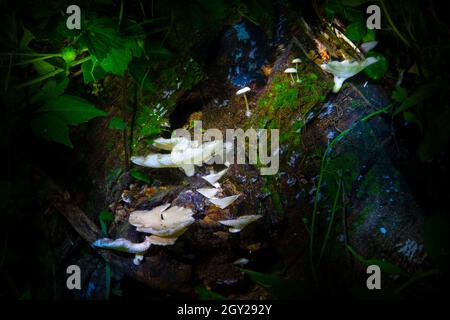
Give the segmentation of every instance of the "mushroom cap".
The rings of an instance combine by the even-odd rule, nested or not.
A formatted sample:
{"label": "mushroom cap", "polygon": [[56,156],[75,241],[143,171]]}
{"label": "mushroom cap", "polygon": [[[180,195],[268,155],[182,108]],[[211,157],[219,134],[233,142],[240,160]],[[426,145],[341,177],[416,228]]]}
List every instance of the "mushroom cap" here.
{"label": "mushroom cap", "polygon": [[209,199],[213,198],[217,193],[220,190],[216,188],[200,188],[196,190],[198,192],[204,196]]}
{"label": "mushroom cap", "polygon": [[263,216],[259,215],[246,215],[230,220],[225,220],[217,221],[220,223],[227,226],[230,226],[229,232],[234,233],[240,232],[241,230],[249,224],[261,218]]}
{"label": "mushroom cap", "polygon": [[175,145],[185,141],[189,141],[187,138],[183,137],[173,137],[169,139],[166,139],[161,137],[154,140],[152,145],[155,147],[160,149],[163,150],[171,151]]}
{"label": "mushroom cap", "polygon": [[217,173],[212,173],[208,175],[204,176],[200,177],[205,180],[215,187],[217,187],[217,181],[227,172],[228,168],[225,168],[225,169]]}
{"label": "mushroom cap", "polygon": [[236,95],[240,95],[248,92],[252,90],[248,87],[245,87],[241,89],[236,92]]}
{"label": "mushroom cap", "polygon": [[235,195],[222,198],[210,198],[209,201],[217,206],[222,209],[224,209],[234,202],[240,195],[240,194],[236,195]]}
{"label": "mushroom cap", "polygon": [[297,73],[297,70],[294,68],[288,68],[284,70],[284,73]]}
{"label": "mushroom cap", "polygon": [[114,240],[107,238],[98,239],[91,244],[95,247],[107,249],[113,249],[119,251],[133,253],[141,253],[145,252],[150,248],[151,242],[146,239],[143,243],[134,243],[128,240],[123,238],[119,238]]}
{"label": "mushroom cap", "polygon": [[351,77],[358,73],[370,65],[377,62],[378,58],[374,57],[370,57],[361,61],[352,61],[346,60],[340,61],[332,61],[328,63],[320,65],[323,70],[333,74],[333,75],[337,77],[346,79]]}
{"label": "mushroom cap", "polygon": [[296,58],[292,60],[292,63],[300,63],[303,61],[299,58]]}
{"label": "mushroom cap", "polygon": [[175,206],[168,208],[171,204],[166,204],[161,206],[156,207],[151,210],[139,210],[131,213],[129,219],[129,223],[137,228],[136,230],[140,232],[148,233],[162,237],[175,237],[180,235],[185,231],[187,227],[196,220],[192,217],[193,213],[191,209]]}

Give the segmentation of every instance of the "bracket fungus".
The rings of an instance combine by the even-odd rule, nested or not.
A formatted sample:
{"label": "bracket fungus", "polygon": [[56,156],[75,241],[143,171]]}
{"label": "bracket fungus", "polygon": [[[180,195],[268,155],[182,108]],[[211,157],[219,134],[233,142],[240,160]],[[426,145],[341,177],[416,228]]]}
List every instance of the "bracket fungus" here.
{"label": "bracket fungus", "polygon": [[156,207],[151,210],[141,210],[135,211],[130,214],[129,221],[131,225],[135,226],[137,231],[151,234],[162,237],[167,237],[171,238],[180,236],[187,228],[191,224],[196,220],[192,217],[194,213],[191,209],[175,206],[169,208],[170,204],[166,204],[161,206]]}
{"label": "bracket fungus", "polygon": [[240,195],[240,194],[236,195],[235,195],[222,198],[209,198],[209,201],[215,205],[222,209],[224,209],[234,202]]}
{"label": "bracket fungus", "polygon": [[209,199],[215,197],[215,196],[219,190],[220,189],[214,188],[201,188],[196,190],[198,192],[204,196]]}
{"label": "bracket fungus", "polygon": [[294,80],[293,74],[297,74],[297,72],[296,68],[288,68],[284,70],[284,73],[289,74],[291,78],[293,83],[295,83],[295,78]]}
{"label": "bracket fungus", "polygon": [[243,95],[244,97],[246,108],[246,116],[249,117],[251,116],[251,110],[250,112],[248,101],[246,95],[247,91],[248,92],[252,90],[248,87],[244,87],[236,92],[237,97],[238,96]]}
{"label": "bracket fungus", "polygon": [[187,228],[191,224],[195,221],[192,210],[186,208],[174,206],[170,208],[170,204],[165,204],[146,211],[135,211],[130,214],[129,223],[136,227],[137,231],[151,234],[150,236],[146,236],[144,241],[139,243],[134,243],[129,240],[123,238],[119,238],[114,240],[107,238],[98,239],[91,244],[95,247],[116,250],[136,254],[133,263],[138,266],[143,259],[144,253],[149,249],[151,245],[165,246],[175,244],[177,239]]}
{"label": "bracket fungus", "polygon": [[263,216],[259,215],[244,215],[235,219],[229,220],[222,220],[218,222],[222,224],[231,227],[229,230],[230,233],[237,233],[239,232],[249,224],[261,218]]}
{"label": "bracket fungus", "polygon": [[217,188],[220,187],[220,184],[218,184],[218,180],[220,180],[223,175],[227,172],[228,168],[225,168],[225,169],[219,172],[215,173],[211,173],[208,175],[200,177],[205,180],[211,184],[213,186]]}
{"label": "bracket fungus", "polygon": [[367,67],[377,62],[379,58],[372,57],[367,58],[362,61],[353,61],[345,60],[340,62],[338,61],[330,61],[332,62],[322,64],[321,67],[324,71],[334,74],[334,85],[333,92],[337,93],[341,88],[345,80],[355,75],[363,70]]}
{"label": "bracket fungus", "polygon": [[178,238],[165,238],[152,235],[150,236],[146,236],[144,241],[140,243],[134,243],[128,240],[123,238],[119,238],[114,240],[108,238],[104,238],[96,240],[92,245],[95,247],[107,249],[112,249],[123,252],[133,253],[136,255],[132,262],[136,265],[139,265],[142,261],[144,257],[144,253],[149,249],[151,245],[158,245],[160,246],[173,245]]}
{"label": "bracket fungus", "polygon": [[150,154],[146,156],[134,156],[130,158],[132,162],[138,165],[153,168],[182,168],[187,176],[193,176],[195,173],[195,169],[194,165],[200,166],[205,162],[209,161],[214,155],[223,155],[223,151],[229,148],[228,144],[218,140],[207,142],[201,144],[197,141],[192,141],[188,139],[179,137],[169,139],[159,138],[154,141],[154,146],[163,150],[170,151],[172,152],[169,154]]}

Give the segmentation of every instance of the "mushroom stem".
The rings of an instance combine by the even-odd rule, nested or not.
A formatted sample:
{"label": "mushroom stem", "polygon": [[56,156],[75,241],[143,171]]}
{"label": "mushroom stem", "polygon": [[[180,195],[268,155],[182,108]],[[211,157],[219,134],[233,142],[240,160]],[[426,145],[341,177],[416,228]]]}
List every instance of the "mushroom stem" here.
{"label": "mushroom stem", "polygon": [[249,117],[251,113],[249,107],[247,98],[245,93],[244,92],[244,97],[246,108],[246,113],[247,117]]}
{"label": "mushroom stem", "polygon": [[293,77],[292,73],[289,73],[293,83],[295,83],[295,81]]}
{"label": "mushroom stem", "polygon": [[297,82],[300,83],[301,82],[298,75],[298,62],[296,62],[295,65],[296,65],[296,69],[297,73],[296,74]]}

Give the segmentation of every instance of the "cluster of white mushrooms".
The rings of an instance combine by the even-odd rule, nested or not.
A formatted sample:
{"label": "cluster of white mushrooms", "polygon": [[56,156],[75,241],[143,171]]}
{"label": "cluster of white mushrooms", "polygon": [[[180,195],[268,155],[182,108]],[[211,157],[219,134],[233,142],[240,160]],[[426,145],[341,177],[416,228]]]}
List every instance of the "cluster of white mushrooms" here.
{"label": "cluster of white mushrooms", "polygon": [[[96,240],[92,245],[96,247],[118,250],[135,254],[134,264],[139,265],[145,253],[152,245],[165,246],[175,244],[176,240],[182,235],[194,221],[192,209],[176,206],[167,203],[148,210],[131,211],[128,222],[135,227],[137,231],[147,234],[144,241],[140,243],[135,243],[123,238],[113,239],[105,238]],[[170,154],[152,154],[142,157],[133,157],[132,161],[136,164],[147,167],[155,168],[174,167],[182,168],[188,176],[192,176],[195,172],[194,164],[187,164],[194,159],[200,166],[220,151],[220,147],[225,148],[225,152],[230,146],[221,142],[208,142],[203,144],[183,138],[176,137],[169,139],[159,138],[154,141],[153,146],[171,152]],[[213,188],[200,188],[195,190],[206,197],[208,201],[221,209],[225,209],[238,198],[240,194],[219,198],[215,196],[222,190],[219,181],[229,168],[225,169],[219,172],[212,172],[202,178],[210,184]],[[234,233],[239,232],[250,223],[259,219],[262,215],[244,215],[235,219],[218,221],[219,223],[230,227],[229,232]]]}
{"label": "cluster of white mushrooms", "polygon": [[[298,82],[296,83],[301,83],[301,81],[298,75],[298,64],[302,62],[303,61],[299,58],[296,58],[292,60],[292,63],[295,64],[295,68],[291,67],[288,68],[284,70],[284,73],[289,74],[293,83]],[[293,74],[296,74],[296,80],[294,80]]]}

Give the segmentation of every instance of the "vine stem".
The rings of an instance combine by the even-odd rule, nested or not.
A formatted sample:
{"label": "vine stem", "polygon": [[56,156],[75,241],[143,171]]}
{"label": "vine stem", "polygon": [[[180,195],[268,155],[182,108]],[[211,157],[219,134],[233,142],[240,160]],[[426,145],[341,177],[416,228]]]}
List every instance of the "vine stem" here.
{"label": "vine stem", "polygon": [[314,246],[314,242],[316,223],[316,219],[318,207],[318,202],[325,169],[328,163],[327,160],[329,160],[329,156],[334,145],[339,141],[358,125],[359,123],[366,122],[375,117],[383,113],[387,113],[392,106],[392,104],[387,105],[387,106],[369,114],[363,117],[359,120],[353,123],[350,127],[343,131],[335,138],[328,145],[322,157],[318,184],[316,190],[310,228],[310,237],[309,250],[310,264],[312,271],[314,279],[317,280],[316,271],[316,266],[314,262],[313,252]]}
{"label": "vine stem", "polygon": [[380,4],[388,22],[391,27],[398,37],[409,47],[411,47],[411,45],[407,39],[403,36],[394,23],[388,11],[384,2],[384,0],[379,0]]}

